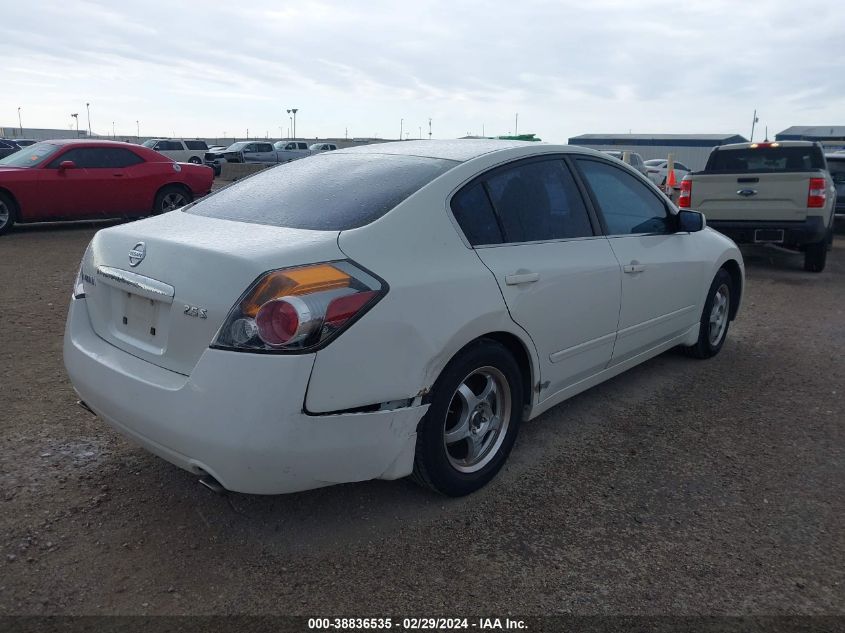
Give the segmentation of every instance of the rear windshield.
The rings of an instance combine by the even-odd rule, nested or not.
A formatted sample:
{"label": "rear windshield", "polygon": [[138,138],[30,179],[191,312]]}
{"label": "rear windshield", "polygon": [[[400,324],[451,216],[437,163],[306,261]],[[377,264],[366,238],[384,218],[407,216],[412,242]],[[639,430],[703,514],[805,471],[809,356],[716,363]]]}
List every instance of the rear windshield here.
{"label": "rear windshield", "polygon": [[186,209],[187,213],[210,217],[289,228],[338,231],[361,227],[378,219],[422,187],[457,164],[453,161],[400,155],[360,154],[343,154],[332,152],[294,161],[261,172],[219,192]]}
{"label": "rear windshield", "polygon": [[793,146],[791,147],[767,147],[732,149],[728,150],[716,149],[711,153],[705,168],[706,172],[725,172],[729,173],[744,172],[764,173],[769,172],[793,172],[822,170],[826,168],[824,157],[820,148],[815,146]]}

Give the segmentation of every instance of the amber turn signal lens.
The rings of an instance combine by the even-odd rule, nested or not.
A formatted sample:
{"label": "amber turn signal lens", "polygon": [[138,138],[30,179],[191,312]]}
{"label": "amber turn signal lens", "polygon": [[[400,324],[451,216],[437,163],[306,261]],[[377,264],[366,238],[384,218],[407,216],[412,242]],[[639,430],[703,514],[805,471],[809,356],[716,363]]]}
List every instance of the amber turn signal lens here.
{"label": "amber turn signal lens", "polygon": [[352,278],[348,274],[330,264],[320,264],[299,268],[273,272],[264,277],[241,303],[241,310],[244,315],[251,317],[255,317],[262,306],[270,301],[286,296],[291,296],[307,294],[315,292],[349,287]]}

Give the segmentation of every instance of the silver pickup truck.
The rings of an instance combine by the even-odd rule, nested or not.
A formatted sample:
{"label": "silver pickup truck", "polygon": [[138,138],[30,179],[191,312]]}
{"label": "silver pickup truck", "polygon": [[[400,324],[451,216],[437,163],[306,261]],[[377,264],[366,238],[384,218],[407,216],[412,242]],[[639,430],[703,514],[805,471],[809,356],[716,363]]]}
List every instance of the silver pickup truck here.
{"label": "silver pickup truck", "polygon": [[703,213],[709,226],[723,233],[738,243],[771,243],[804,252],[804,270],[819,272],[823,270],[832,240],[836,191],[820,144],[807,141],[785,141],[725,145],[714,148],[703,171],[688,174],[682,181],[678,203],[680,208],[689,208]]}

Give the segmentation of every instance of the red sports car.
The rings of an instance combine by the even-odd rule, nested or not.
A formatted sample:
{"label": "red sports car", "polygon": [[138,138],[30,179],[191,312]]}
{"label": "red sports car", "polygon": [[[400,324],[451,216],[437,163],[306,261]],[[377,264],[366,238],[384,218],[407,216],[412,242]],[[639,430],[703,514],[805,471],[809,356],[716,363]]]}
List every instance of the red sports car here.
{"label": "red sports car", "polygon": [[180,207],[210,192],[213,179],[213,170],[205,166],[176,162],[148,148],[130,143],[83,140],[53,140],[36,143],[0,160],[0,235],[9,230],[14,223],[120,217],[136,217],[159,213]]}

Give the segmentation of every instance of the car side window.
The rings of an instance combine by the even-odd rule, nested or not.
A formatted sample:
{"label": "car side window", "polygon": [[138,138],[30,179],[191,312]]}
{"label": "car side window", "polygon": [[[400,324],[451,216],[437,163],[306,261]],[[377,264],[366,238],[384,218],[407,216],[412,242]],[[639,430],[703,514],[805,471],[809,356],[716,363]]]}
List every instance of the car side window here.
{"label": "car side window", "polygon": [[271,152],[272,150],[272,145],[268,144],[260,144],[257,146],[259,152]]}
{"label": "car side window", "polygon": [[49,163],[47,168],[58,168],[60,163],[66,161],[73,161],[78,168],[92,169],[105,168],[123,168],[144,162],[143,158],[128,149],[117,147],[113,148],[76,148],[64,153]]}
{"label": "car side window", "polygon": [[465,236],[472,246],[499,244],[503,243],[503,236],[493,209],[482,182],[477,182],[461,190],[452,198],[451,207],[454,215]]}
{"label": "car side window", "polygon": [[579,158],[576,161],[582,172],[605,219],[609,235],[619,235],[649,233],[667,233],[671,232],[667,208],[663,201],[645,184],[633,176],[612,165],[595,160]]}
{"label": "car side window", "polygon": [[594,234],[584,202],[571,174],[561,159],[527,162],[495,173],[486,180],[489,195],[502,226],[505,242],[513,243],[586,237]]}

